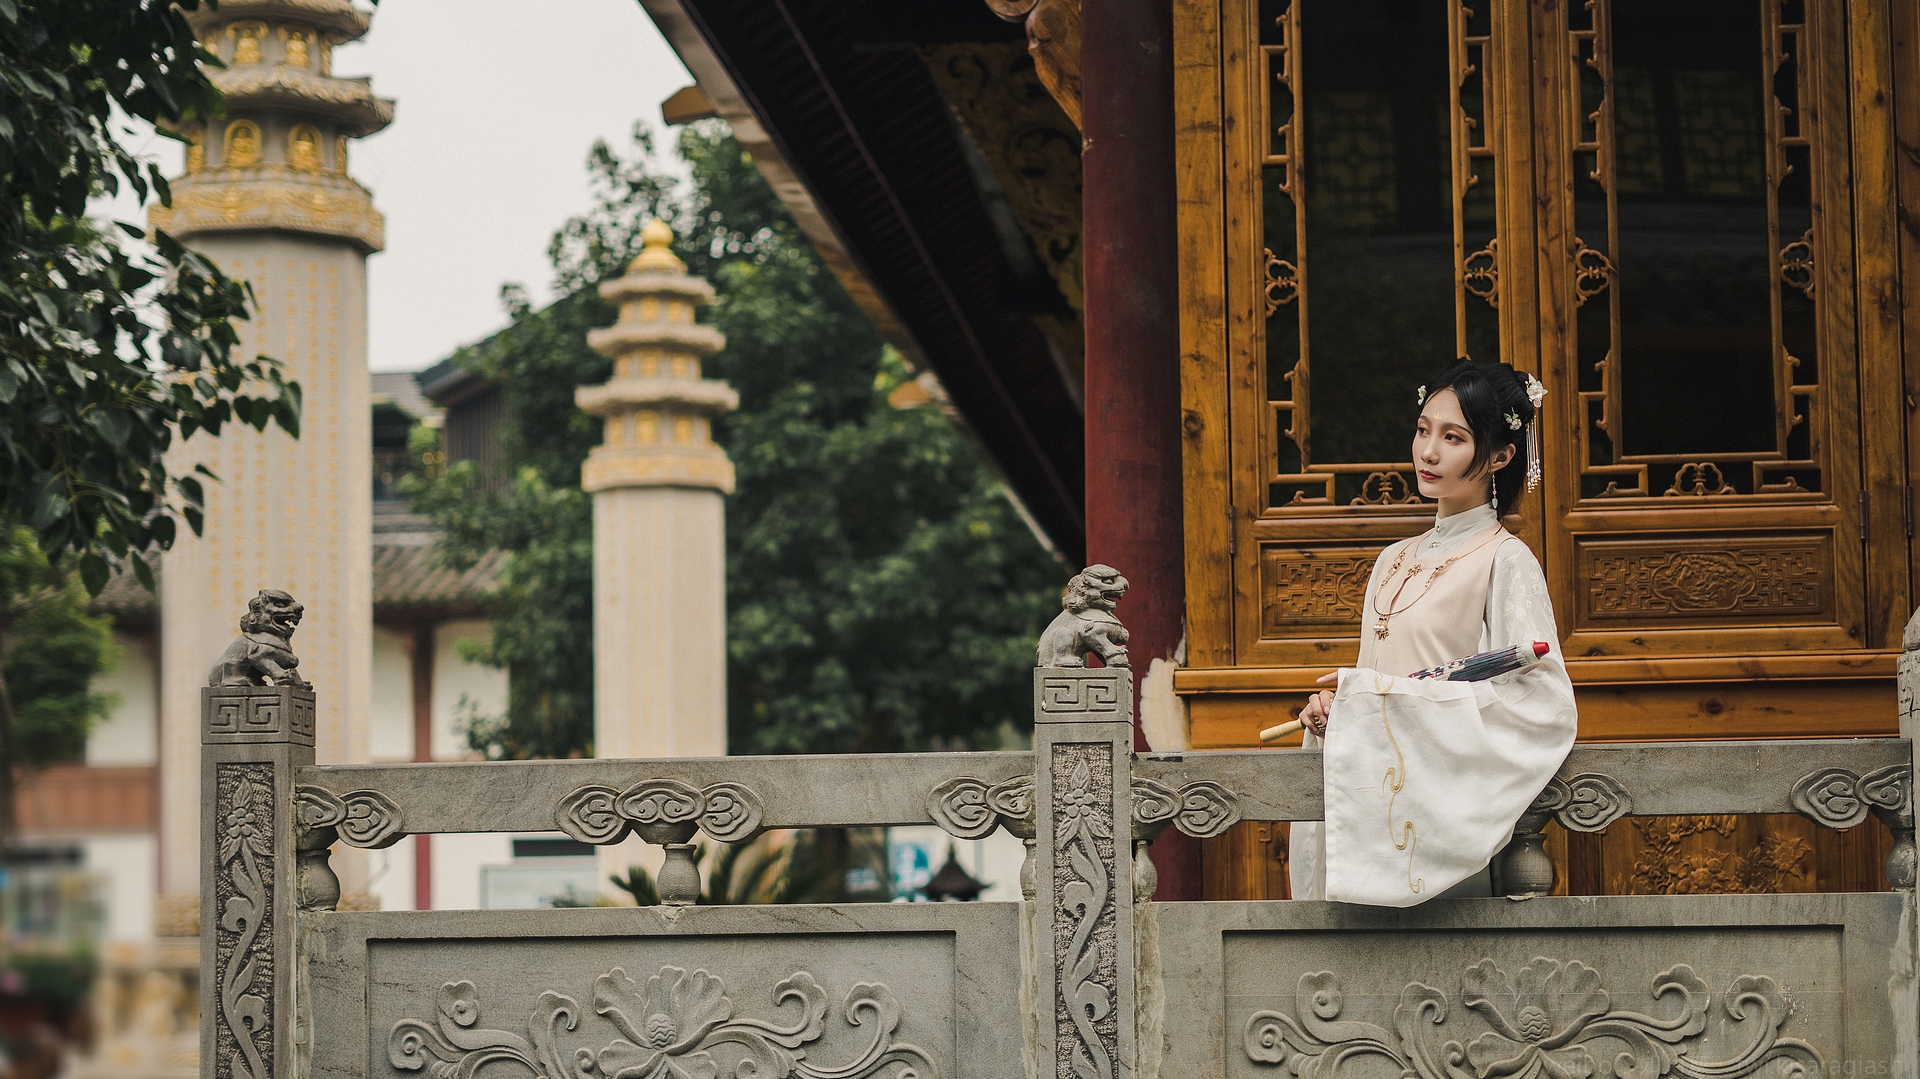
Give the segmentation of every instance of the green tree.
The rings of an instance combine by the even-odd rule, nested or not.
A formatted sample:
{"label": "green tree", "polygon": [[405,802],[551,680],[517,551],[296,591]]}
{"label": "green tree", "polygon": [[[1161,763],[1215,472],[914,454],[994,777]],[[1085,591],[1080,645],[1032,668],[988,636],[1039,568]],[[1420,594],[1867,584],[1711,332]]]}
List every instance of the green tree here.
{"label": "green tree", "polygon": [[[600,433],[571,403],[572,386],[607,378],[607,364],[584,346],[584,329],[615,317],[592,291],[639,253],[639,230],[656,214],[676,226],[676,253],[717,287],[718,300],[702,315],[729,338],[707,369],[740,392],[741,408],[714,427],[739,476],[727,508],[729,735],[734,752],[820,752],[998,745],[1027,709],[1033,641],[1056,609],[1062,569],[1024,525],[995,475],[939,409],[895,410],[887,396],[912,374],[843,291],[723,124],[705,122],[682,131],[677,149],[693,175],[690,190],[676,193],[655,164],[644,129],[626,157],[597,144],[590,159],[597,205],[559,230],[551,250],[563,299],[541,312],[510,305],[513,326],[455,359],[499,383],[511,410],[501,432],[514,484],[485,496],[481,477],[457,471],[424,486],[420,506],[450,527],[443,554],[460,565],[495,547],[511,552],[498,601],[492,661],[511,668],[508,715],[472,728],[477,746],[513,755],[559,756],[585,751],[590,722],[591,512],[578,490],[578,466]],[[568,702],[572,726],[526,702]]]}
{"label": "green tree", "polygon": [[[237,420],[261,429],[273,421],[297,436],[300,390],[269,360],[237,357],[233,320],[246,317],[247,290],[164,233],[154,236],[152,254],[127,249],[124,238],[145,235],[137,224],[97,225],[86,218],[88,199],[126,184],[144,200],[150,190],[171,199],[156,162],[142,161],[120,144],[114,125],[131,118],[166,127],[219,113],[221,99],[199,65],[217,62],[198,48],[182,12],[199,6],[190,0],[0,0],[0,517],[30,526],[36,546],[52,558],[71,553],[87,590],[97,593],[121,559],[149,586],[153,578],[143,553],[172,544],[180,517],[200,529],[202,488],[194,476],[169,476],[163,453],[173,440]],[[13,720],[0,685],[0,761],[13,761]],[[10,832],[11,768],[0,767],[0,838]]]}
{"label": "green tree", "polygon": [[109,668],[117,656],[108,617],[89,614],[87,592],[70,569],[49,562],[30,529],[14,525],[0,536],[0,664],[5,676],[0,692],[8,694],[14,721],[9,761],[14,767],[35,768],[81,760],[90,728],[109,713],[114,698],[93,690],[94,679]]}

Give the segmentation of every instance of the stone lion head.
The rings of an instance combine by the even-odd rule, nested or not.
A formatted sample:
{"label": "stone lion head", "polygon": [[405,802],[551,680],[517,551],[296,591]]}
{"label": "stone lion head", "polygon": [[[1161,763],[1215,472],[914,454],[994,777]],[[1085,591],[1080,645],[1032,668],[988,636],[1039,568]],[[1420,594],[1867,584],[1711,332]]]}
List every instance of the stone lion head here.
{"label": "stone lion head", "polygon": [[1070,580],[1061,604],[1065,610],[1076,613],[1092,608],[1111,612],[1128,589],[1129,583],[1118,571],[1108,566],[1097,564],[1086,568]]}
{"label": "stone lion head", "polygon": [[290,637],[302,618],[304,606],[285,591],[266,589],[248,601],[248,612],[241,618],[240,629],[242,633],[272,632],[281,637]]}

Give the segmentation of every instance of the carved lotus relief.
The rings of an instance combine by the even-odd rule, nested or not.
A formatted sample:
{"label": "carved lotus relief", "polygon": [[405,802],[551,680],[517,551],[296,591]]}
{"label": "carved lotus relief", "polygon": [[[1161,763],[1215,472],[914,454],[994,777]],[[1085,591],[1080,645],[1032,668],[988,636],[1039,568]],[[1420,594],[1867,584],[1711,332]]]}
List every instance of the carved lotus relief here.
{"label": "carved lotus relief", "polygon": [[[1296,1012],[1258,1011],[1249,1018],[1244,1031],[1244,1053],[1257,1065],[1274,1065],[1300,1079],[1332,1079],[1360,1057],[1374,1056],[1407,1079],[1588,1079],[1595,1076],[1650,1079],[1671,1074],[1687,1079],[1733,1079],[1758,1074],[1819,1078],[1826,1073],[1824,1057],[1806,1041],[1779,1035],[1792,1010],[1788,998],[1772,978],[1756,975],[1735,976],[1716,1008],[1708,984],[1687,964],[1674,965],[1651,980],[1651,1008],[1645,1012],[1616,1008],[1599,971],[1581,962],[1537,957],[1511,974],[1489,958],[1466,968],[1459,978],[1457,999],[1421,981],[1405,984],[1393,1014],[1393,1029],[1341,1017],[1346,998],[1335,973],[1305,973],[1298,982]],[[1742,1046],[1725,1059],[1707,1059],[1701,1053],[1708,1042]]]}
{"label": "carved lotus relief", "polygon": [[389,1061],[397,1070],[426,1072],[429,1079],[472,1079],[484,1067],[497,1079],[496,1064],[516,1065],[538,1079],[716,1079],[720,1076],[765,1079],[937,1079],[938,1069],[924,1049],[894,1039],[902,1009],[886,984],[858,983],[844,997],[840,1011],[845,1023],[865,1034],[866,1047],[847,1062],[827,1067],[808,1056],[828,1031],[828,992],[809,971],[797,971],[774,987],[775,1018],[740,1018],[720,976],[666,965],[640,985],[619,966],[594,979],[590,1012],[605,1019],[612,1031],[565,1038],[590,1017],[573,998],[554,991],[542,992],[527,1022],[527,1034],[479,1027],[480,1005],[477,988],[467,980],[442,985],[433,1022],[410,1018],[396,1022],[389,1036]]}

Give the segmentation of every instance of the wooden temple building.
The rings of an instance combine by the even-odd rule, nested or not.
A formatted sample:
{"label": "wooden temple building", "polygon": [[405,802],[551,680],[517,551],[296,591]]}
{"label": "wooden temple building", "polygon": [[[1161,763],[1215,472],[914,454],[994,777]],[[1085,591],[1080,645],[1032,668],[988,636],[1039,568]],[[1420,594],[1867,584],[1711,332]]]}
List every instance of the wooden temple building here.
{"label": "wooden temple building", "polygon": [[[1894,735],[1894,663],[1914,600],[1913,484],[1920,465],[1920,363],[1905,362],[1920,327],[1920,3],[1880,0],[1101,0],[642,0],[699,82],[667,103],[669,121],[722,115],[853,294],[918,366],[933,373],[1020,500],[1067,560],[1114,564],[1135,582],[1124,607],[1138,668],[1167,663],[1184,718],[1153,749],[1248,746],[1299,704],[1317,676],[1356,657],[1362,589],[1379,548],[1431,525],[1406,461],[1417,382],[1458,355],[1508,361],[1545,382],[1543,487],[1507,519],[1546,567],[1587,741]],[[1574,894],[1875,889],[1889,835],[1877,821],[1832,834],[1796,817],[1624,819],[1602,834],[1552,837],[1561,891]],[[1157,843],[1162,898],[1284,897],[1285,826],[1247,825],[1204,846]]]}

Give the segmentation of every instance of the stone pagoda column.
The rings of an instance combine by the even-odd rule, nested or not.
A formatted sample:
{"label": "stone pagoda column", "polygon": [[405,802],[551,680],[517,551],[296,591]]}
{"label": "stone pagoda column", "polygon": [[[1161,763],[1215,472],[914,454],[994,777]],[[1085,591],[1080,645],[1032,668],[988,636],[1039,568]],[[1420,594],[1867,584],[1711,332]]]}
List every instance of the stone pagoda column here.
{"label": "stone pagoda column", "polygon": [[600,294],[620,309],[617,323],[589,333],[590,347],[615,360],[612,381],[576,391],[580,408],[605,420],[605,437],[583,466],[582,481],[594,504],[595,747],[597,757],[717,756],[726,752],[723,496],[734,488],[734,467],[710,436],[710,419],[737,407],[737,395],[725,382],[702,378],[701,360],[725,345],[720,332],[694,322],[696,306],[713,298],[711,285],[689,274],[670,248],[672,231],[656,219],[643,232],[644,248],[623,277],[600,284]]}
{"label": "stone pagoda column", "polygon": [[[165,557],[161,601],[161,913],[199,889],[199,700],[209,665],[233,637],[233,614],[263,587],[286,588],[306,601],[301,673],[329,690],[319,698],[317,759],[321,763],[363,762],[368,758],[371,666],[371,514],[366,257],[382,248],[384,223],[367,190],[347,175],[348,142],[385,128],[393,117],[393,103],[373,96],[368,80],[332,77],[331,50],[366,34],[370,17],[346,0],[230,0],[186,15],[205,47],[228,66],[208,73],[227,99],[225,116],[181,127],[189,142],[185,175],[172,181],[173,205],[151,210],[151,225],[185,241],[253,290],[257,306],[250,320],[239,323],[241,355],[265,354],[279,360],[305,390],[301,438],[236,426],[176,443],[168,462],[176,475],[205,463],[220,479],[208,484],[204,537],[186,534]],[[364,889],[362,862],[338,862],[348,891]]]}

